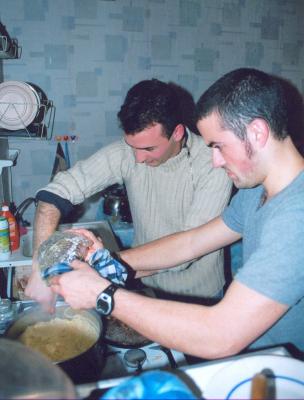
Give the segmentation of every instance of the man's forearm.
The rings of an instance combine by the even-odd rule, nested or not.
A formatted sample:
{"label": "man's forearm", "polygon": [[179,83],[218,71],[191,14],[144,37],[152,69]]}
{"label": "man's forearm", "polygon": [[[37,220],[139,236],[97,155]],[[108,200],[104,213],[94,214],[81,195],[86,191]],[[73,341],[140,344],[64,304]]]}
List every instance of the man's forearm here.
{"label": "man's forearm", "polygon": [[33,249],[32,272],[25,290],[25,295],[37,301],[38,301],[47,312],[54,312],[55,308],[54,308],[56,297],[49,287],[46,286],[45,282],[41,279],[38,261],[38,249],[41,243],[47,239],[56,229],[60,218],[60,211],[53,205],[45,202],[39,201],[35,216],[33,236]]}
{"label": "man's forearm", "polygon": [[45,202],[39,201],[37,208],[34,222],[33,241],[33,252],[35,256],[41,243],[47,239],[56,229],[58,225],[61,215],[59,210],[53,205]]}
{"label": "man's forearm", "polygon": [[119,253],[122,260],[126,262],[129,266],[137,272],[135,277],[143,277],[157,272],[157,270],[174,266],[174,259],[167,255],[171,254],[175,247],[179,241],[179,236],[183,236],[183,232],[178,234],[170,235],[165,237],[131,249],[124,250]]}
{"label": "man's forearm", "polygon": [[[190,230],[173,234],[138,247],[120,252],[120,256],[130,267],[136,271],[143,271],[149,275],[157,272],[157,270],[172,268],[185,262],[190,261],[224,247],[238,240],[241,236],[228,228],[220,217],[218,217],[206,224]],[[145,276],[138,273],[136,277]]]}

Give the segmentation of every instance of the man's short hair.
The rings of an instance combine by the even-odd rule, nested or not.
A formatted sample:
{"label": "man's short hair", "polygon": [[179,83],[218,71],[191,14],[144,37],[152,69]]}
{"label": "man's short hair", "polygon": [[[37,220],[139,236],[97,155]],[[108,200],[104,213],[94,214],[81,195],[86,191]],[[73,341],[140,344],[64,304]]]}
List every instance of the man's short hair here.
{"label": "man's short hair", "polygon": [[224,128],[229,129],[242,140],[246,140],[246,125],[256,118],[261,118],[267,122],[273,134],[277,139],[282,140],[291,134],[288,131],[288,109],[285,89],[281,79],[258,70],[247,68],[240,68],[226,74],[218,80],[201,96],[196,105],[197,119],[200,120],[215,111],[219,114]]}
{"label": "man's short hair", "polygon": [[170,138],[176,126],[183,122],[182,114],[180,108],[180,102],[175,90],[174,85],[160,81],[156,79],[142,81],[133,86],[127,93],[125,100],[120,110],[117,115],[119,119],[121,127],[126,134],[135,134],[158,123],[162,125],[164,130],[164,135]]}

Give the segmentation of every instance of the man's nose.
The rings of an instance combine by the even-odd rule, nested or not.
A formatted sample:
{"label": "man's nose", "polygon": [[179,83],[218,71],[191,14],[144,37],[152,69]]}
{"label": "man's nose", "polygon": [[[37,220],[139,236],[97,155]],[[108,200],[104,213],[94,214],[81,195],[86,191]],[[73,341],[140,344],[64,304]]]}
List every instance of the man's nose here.
{"label": "man's nose", "polygon": [[213,167],[215,168],[219,168],[224,166],[225,165],[225,161],[219,149],[215,148],[213,148],[212,151],[213,151],[212,156]]}
{"label": "man's nose", "polygon": [[146,152],[144,150],[136,149],[134,151],[135,158],[137,163],[142,163],[146,161]]}

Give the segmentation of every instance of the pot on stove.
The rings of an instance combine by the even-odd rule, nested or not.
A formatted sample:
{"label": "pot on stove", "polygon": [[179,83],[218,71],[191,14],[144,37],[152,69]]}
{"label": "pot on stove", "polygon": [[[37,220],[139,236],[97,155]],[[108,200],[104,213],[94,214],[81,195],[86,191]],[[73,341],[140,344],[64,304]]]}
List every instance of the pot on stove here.
{"label": "pot on stove", "polygon": [[56,306],[55,314],[50,314],[45,312],[38,306],[34,306],[27,310],[22,312],[5,333],[5,337],[9,339],[17,340],[27,327],[41,321],[50,321],[53,317],[66,318],[72,315],[79,314],[86,319],[89,323],[94,325],[98,331],[98,339],[89,349],[74,357],[54,364],[58,365],[72,380],[76,384],[86,383],[96,381],[100,379],[102,369],[105,362],[105,346],[103,340],[103,324],[97,312],[93,311],[79,311],[73,310],[65,304],[61,304]]}

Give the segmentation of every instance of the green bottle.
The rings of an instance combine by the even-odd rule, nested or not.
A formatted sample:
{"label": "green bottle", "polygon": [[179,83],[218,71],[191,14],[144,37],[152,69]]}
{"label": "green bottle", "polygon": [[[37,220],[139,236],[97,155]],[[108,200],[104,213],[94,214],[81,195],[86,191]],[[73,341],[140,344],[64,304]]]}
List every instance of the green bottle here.
{"label": "green bottle", "polygon": [[9,259],[11,254],[10,250],[9,231],[9,227],[7,219],[4,217],[0,216],[0,260],[7,260]]}

